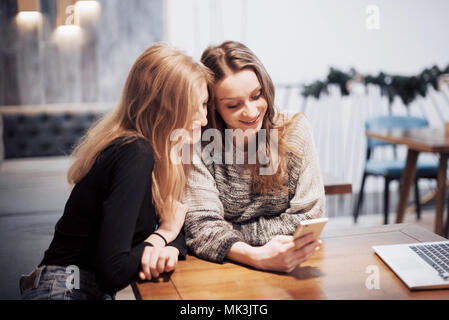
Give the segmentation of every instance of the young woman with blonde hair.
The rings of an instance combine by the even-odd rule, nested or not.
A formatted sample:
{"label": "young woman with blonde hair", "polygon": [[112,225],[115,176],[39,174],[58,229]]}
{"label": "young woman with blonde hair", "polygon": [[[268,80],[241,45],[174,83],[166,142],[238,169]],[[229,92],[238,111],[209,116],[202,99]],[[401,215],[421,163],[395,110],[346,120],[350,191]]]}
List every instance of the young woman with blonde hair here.
{"label": "young woman with blonde hair", "polygon": [[198,139],[201,128],[208,122],[206,118],[208,94],[207,86],[210,76],[208,69],[176,49],[163,44],[154,44],[137,58],[128,75],[118,107],[97,123],[85,136],[73,152],[75,160],[68,172],[68,181],[74,185],[62,216],[56,225],[54,237],[39,266],[30,274],[19,279],[22,299],[112,299],[117,291],[128,285],[139,276],[143,281],[174,269],[179,257],[184,257],[186,253],[184,236],[180,233],[184,220],[187,207],[181,203],[188,170],[187,166],[173,162],[171,152],[176,142],[168,139],[174,129],[184,129],[187,135],[182,138],[182,143],[193,143]]}
{"label": "young woman with blonde hair", "polygon": [[[225,145],[226,130],[252,131],[251,135],[246,135],[239,146],[237,138],[233,141],[246,155],[245,164],[224,164],[213,161],[205,161],[204,156],[209,156],[203,147],[202,160],[194,164],[187,184],[185,202],[189,206],[184,228],[188,248],[198,256],[213,261],[222,262],[227,258],[259,269],[289,272],[309,258],[320,246],[319,241],[314,241],[310,234],[295,240],[292,235],[301,220],[322,217],[324,212],[324,190],[311,130],[307,120],[303,114],[296,114],[292,118],[275,111],[274,104],[275,90],[271,79],[260,61],[248,47],[235,41],[227,41],[218,46],[211,46],[203,52],[201,60],[213,73],[214,79],[210,89],[211,97],[208,109],[209,128],[218,129],[223,139],[221,146]],[[259,160],[254,163],[249,162],[250,149],[248,145],[256,142],[272,165],[276,161],[272,174],[261,174],[261,170],[268,165]],[[257,139],[263,128],[267,137],[265,146]],[[277,141],[271,141],[270,129],[277,133]]]}

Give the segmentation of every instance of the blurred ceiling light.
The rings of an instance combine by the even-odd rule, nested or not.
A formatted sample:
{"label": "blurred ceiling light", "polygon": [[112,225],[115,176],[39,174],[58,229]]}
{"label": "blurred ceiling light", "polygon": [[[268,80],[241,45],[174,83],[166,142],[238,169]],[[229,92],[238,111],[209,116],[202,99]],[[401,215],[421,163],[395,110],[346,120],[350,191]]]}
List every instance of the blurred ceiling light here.
{"label": "blurred ceiling light", "polygon": [[82,23],[93,23],[97,21],[99,16],[100,16],[101,10],[101,6],[99,2],[95,0],[78,0],[75,5],[78,8]]}
{"label": "blurred ceiling light", "polygon": [[79,9],[75,6],[76,0],[57,0],[57,6],[56,25],[57,27],[53,34],[53,39],[58,45],[66,47],[79,46],[82,42],[82,31],[80,27],[80,14]]}
{"label": "blurred ceiling light", "polygon": [[16,21],[20,27],[27,29],[33,29],[37,27],[41,24],[42,19],[42,15],[39,11],[40,9],[39,0],[18,0],[17,5],[18,9],[18,13],[16,17]]}
{"label": "blurred ceiling light", "polygon": [[68,48],[81,45],[83,42],[83,35],[82,31],[80,27],[76,25],[62,25],[57,27],[52,36],[52,40],[59,46]]}
{"label": "blurred ceiling light", "polygon": [[32,11],[22,11],[17,14],[16,19],[17,24],[21,27],[25,29],[34,29],[38,27],[41,23],[42,19],[42,16],[40,12]]}

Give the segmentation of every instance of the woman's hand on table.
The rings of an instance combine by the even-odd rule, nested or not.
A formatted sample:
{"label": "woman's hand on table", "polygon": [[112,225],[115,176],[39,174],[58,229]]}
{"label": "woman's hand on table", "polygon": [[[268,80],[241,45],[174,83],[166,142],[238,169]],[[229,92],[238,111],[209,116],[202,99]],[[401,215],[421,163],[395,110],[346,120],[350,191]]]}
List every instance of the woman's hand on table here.
{"label": "woman's hand on table", "polygon": [[146,246],[142,255],[141,263],[142,271],[139,272],[139,278],[142,280],[150,280],[153,278],[157,278],[161,273],[173,271],[175,268],[178,261],[179,250],[175,247],[169,246],[164,247]]}
{"label": "woman's hand on table", "polygon": [[156,278],[162,273],[173,271],[178,261],[179,250],[177,248],[170,246],[166,246],[167,243],[174,241],[180,232],[185,220],[185,216],[188,210],[188,206],[176,201],[175,202],[173,214],[161,220],[159,228],[155,231],[160,235],[153,233],[144,241],[151,243],[153,246],[146,246],[142,255],[141,261],[142,271],[139,272],[139,278],[143,280],[147,279]]}

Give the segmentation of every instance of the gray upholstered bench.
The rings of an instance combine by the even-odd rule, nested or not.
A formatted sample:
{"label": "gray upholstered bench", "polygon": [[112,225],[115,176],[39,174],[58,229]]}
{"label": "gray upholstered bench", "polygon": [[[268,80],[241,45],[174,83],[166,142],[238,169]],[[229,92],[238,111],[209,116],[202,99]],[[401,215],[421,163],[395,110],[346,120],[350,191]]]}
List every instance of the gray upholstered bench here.
{"label": "gray upholstered bench", "polygon": [[104,114],[110,109],[111,105],[83,104],[71,105],[56,105],[0,107],[0,215],[6,214],[59,211],[61,212],[70,191],[70,187],[66,180],[66,174],[72,160],[68,157],[75,145],[88,129]]}
{"label": "gray upholstered bench", "polygon": [[95,105],[70,105],[34,106],[0,107],[1,122],[3,149],[4,159],[11,159],[33,157],[39,157],[69,155],[80,139],[93,124],[103,115],[109,110],[108,107]]}

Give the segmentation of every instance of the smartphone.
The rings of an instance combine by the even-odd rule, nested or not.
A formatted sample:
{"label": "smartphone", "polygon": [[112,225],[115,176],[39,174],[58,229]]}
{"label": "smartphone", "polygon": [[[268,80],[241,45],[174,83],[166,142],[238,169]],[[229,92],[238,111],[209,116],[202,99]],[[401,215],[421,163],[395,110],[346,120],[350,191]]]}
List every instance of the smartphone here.
{"label": "smartphone", "polygon": [[316,219],[312,219],[301,221],[296,230],[294,234],[294,239],[296,239],[302,236],[311,232],[313,232],[313,234],[314,240],[318,240],[321,233],[328,220],[328,218],[320,218]]}

